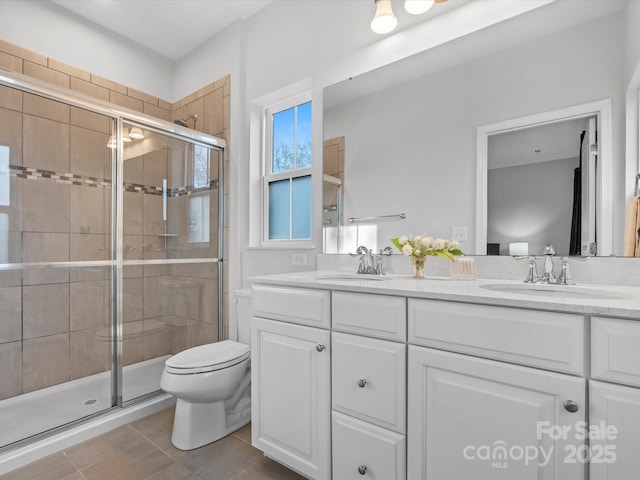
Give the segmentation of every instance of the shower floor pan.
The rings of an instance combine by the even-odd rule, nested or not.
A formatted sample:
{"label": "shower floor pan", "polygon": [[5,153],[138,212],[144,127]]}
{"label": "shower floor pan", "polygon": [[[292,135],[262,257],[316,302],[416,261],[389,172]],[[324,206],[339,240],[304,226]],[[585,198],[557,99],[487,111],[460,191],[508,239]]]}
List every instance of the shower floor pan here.
{"label": "shower floor pan", "polygon": [[[21,395],[0,401],[0,448],[10,444],[102,411],[111,407],[111,372],[103,372],[97,374]],[[123,386],[125,400],[135,398],[159,390],[161,373],[168,355],[129,365],[124,367]]]}

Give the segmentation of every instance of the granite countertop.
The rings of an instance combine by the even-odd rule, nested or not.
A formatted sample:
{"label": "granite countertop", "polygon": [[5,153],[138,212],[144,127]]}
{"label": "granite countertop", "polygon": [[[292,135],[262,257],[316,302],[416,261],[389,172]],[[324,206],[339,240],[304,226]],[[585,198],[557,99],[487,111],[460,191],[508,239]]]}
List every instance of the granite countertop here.
{"label": "granite countertop", "polygon": [[[251,277],[250,282],[254,284],[333,290],[451,301],[478,304],[512,307],[591,315],[618,317],[640,320],[640,287],[633,287],[598,285],[554,286],[525,284],[520,281],[488,279],[462,280],[454,280],[447,277],[428,277],[424,279],[414,279],[406,275],[369,276],[329,271],[309,271],[304,272]],[[532,288],[539,291],[533,293],[522,290],[510,290]],[[505,289],[510,291],[491,290],[491,288]]]}

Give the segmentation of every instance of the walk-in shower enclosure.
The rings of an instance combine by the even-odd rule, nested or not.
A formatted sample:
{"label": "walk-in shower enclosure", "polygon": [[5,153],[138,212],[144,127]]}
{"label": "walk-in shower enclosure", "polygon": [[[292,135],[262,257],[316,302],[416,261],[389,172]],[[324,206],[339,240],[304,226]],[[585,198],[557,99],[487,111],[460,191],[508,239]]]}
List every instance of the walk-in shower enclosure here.
{"label": "walk-in shower enclosure", "polygon": [[170,355],[197,345],[218,341],[222,336],[222,257],[224,141],[198,132],[24,77],[0,71],[0,426],[0,453],[41,437],[70,424],[123,407],[157,393],[164,361]]}

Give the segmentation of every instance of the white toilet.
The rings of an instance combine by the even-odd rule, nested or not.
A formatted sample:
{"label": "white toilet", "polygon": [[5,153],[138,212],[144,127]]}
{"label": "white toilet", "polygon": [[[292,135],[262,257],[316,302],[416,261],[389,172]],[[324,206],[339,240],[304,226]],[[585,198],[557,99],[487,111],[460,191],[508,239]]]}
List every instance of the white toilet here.
{"label": "white toilet", "polygon": [[251,294],[250,290],[235,291],[237,300],[238,342],[229,340],[198,346],[181,352],[166,360],[164,370],[161,377],[161,388],[177,398],[172,437],[173,446],[181,450],[191,450],[213,442],[229,434],[248,423],[251,419],[250,406],[250,328]]}

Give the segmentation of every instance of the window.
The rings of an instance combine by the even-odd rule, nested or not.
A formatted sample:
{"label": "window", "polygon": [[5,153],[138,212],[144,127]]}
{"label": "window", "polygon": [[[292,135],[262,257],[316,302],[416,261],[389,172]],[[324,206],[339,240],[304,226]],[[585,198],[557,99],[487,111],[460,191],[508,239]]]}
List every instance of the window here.
{"label": "window", "polygon": [[188,239],[189,243],[204,243],[210,241],[210,170],[209,150],[205,147],[197,145],[193,145],[193,193],[189,197],[188,205],[189,215],[187,223],[189,228]]}
{"label": "window", "polygon": [[277,240],[307,240],[311,238],[311,167],[312,163],[311,140],[311,120],[312,106],[308,98],[297,100],[266,110],[266,147],[264,180],[265,226],[265,239],[270,241]]}

